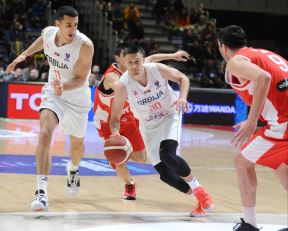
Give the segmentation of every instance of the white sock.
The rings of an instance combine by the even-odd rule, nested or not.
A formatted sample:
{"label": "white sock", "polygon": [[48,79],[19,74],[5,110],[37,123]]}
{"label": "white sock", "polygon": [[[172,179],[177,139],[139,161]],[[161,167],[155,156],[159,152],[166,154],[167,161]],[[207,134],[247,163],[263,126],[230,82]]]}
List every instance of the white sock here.
{"label": "white sock", "polygon": [[192,191],[198,187],[201,186],[198,181],[196,177],[192,177],[194,178],[189,182],[187,182],[192,190]]}
{"label": "white sock", "polygon": [[256,220],[256,216],[255,207],[244,207],[243,210],[244,214],[243,217],[246,223],[248,223],[252,225],[257,228]]}
{"label": "white sock", "polygon": [[69,167],[70,171],[77,171],[79,166],[80,165],[74,165],[71,160],[69,163]]}
{"label": "white sock", "polygon": [[43,190],[47,195],[47,188],[48,180],[48,176],[46,175],[37,175],[37,186],[38,190]]}

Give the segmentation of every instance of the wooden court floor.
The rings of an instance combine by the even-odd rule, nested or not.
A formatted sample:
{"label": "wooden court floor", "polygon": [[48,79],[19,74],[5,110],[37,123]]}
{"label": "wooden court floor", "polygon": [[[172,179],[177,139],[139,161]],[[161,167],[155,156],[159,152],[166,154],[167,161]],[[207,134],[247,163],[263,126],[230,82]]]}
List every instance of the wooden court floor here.
{"label": "wooden court floor", "polygon": [[[49,212],[98,212],[102,213],[117,212],[146,212],[189,213],[196,204],[195,199],[191,196],[187,196],[162,183],[157,174],[150,174],[133,176],[137,184],[137,201],[123,201],[122,196],[124,188],[123,184],[117,176],[95,176],[91,175],[81,176],[81,192],[75,196],[71,196],[66,193],[66,180],[64,175],[50,175],[48,184]],[[215,201],[215,206],[211,212],[211,216],[218,214],[241,213],[240,197],[236,184],[235,172],[233,166],[233,156],[229,141],[233,134],[229,129],[214,127],[193,126],[182,128],[182,134],[181,145],[182,149],[181,154],[187,161],[200,182],[211,194]],[[0,119],[0,183],[1,187],[0,194],[0,213],[23,213],[30,212],[30,204],[33,198],[36,184],[36,175],[13,171],[13,164],[22,164],[16,160],[24,157],[33,158],[35,147],[37,142],[38,120],[24,120]],[[257,167],[258,184],[257,199],[257,214],[278,214],[282,216],[281,224],[287,224],[288,196],[279,183],[273,172],[267,168]],[[86,147],[85,158],[104,160],[102,143],[92,123],[88,127],[85,142]],[[54,157],[68,157],[68,147],[65,136],[57,129],[52,142],[51,152]],[[28,167],[31,171],[35,170],[35,162]],[[10,155],[14,157],[13,162],[9,162]],[[21,169],[26,169],[23,165]],[[11,172],[6,170],[11,168]]]}

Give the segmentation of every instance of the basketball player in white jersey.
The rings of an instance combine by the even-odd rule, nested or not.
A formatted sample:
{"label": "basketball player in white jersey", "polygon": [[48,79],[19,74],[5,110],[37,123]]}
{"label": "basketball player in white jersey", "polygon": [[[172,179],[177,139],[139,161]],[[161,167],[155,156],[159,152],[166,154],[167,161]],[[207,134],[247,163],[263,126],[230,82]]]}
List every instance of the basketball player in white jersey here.
{"label": "basketball player in white jersey", "polygon": [[[118,135],[120,126],[120,118],[123,106],[127,98],[133,114],[139,121],[139,126],[145,145],[148,156],[154,167],[160,175],[160,179],[164,182],[182,192],[189,194],[194,194],[198,202],[197,206],[191,213],[192,216],[204,216],[206,211],[213,206],[213,201],[207,192],[199,183],[196,178],[192,175],[192,171],[184,159],[177,155],[177,149],[180,141],[181,125],[181,112],[187,111],[187,96],[189,89],[189,80],[187,76],[175,69],[159,63],[144,63],[144,52],[142,48],[136,46],[132,46],[124,50],[125,65],[127,69],[119,81],[115,83],[115,94],[114,101],[112,105],[112,113],[110,123],[111,135]],[[178,98],[168,83],[168,80],[178,83],[180,87],[180,93]]]}
{"label": "basketball player in white jersey", "polygon": [[42,89],[42,98],[40,108],[40,132],[36,151],[37,173],[37,189],[35,195],[35,199],[30,206],[33,211],[43,211],[48,210],[47,184],[51,163],[51,159],[49,152],[51,143],[52,135],[58,123],[64,132],[70,136],[70,151],[71,161],[66,165],[67,175],[67,189],[70,194],[75,194],[79,191],[80,183],[78,167],[84,151],[84,145],[83,140],[86,129],[88,115],[91,105],[90,90],[88,86],[88,78],[90,71],[94,49],[93,44],[88,37],[81,33],[77,30],[78,22],[78,13],[72,6],[63,6],[57,10],[55,26],[51,26],[43,29],[41,36],[37,38],[33,44],[19,56],[7,67],[7,71],[11,72],[17,64],[23,61],[29,56],[43,49],[50,66],[48,82]]}

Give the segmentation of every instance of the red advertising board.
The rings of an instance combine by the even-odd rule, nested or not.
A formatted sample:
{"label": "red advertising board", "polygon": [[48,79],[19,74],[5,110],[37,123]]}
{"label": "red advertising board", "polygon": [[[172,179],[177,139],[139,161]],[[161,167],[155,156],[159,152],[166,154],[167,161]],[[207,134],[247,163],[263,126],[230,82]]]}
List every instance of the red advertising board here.
{"label": "red advertising board", "polygon": [[43,85],[37,84],[9,84],[8,87],[8,103],[7,118],[24,118],[35,119],[39,118],[39,108],[41,101],[41,90]]}

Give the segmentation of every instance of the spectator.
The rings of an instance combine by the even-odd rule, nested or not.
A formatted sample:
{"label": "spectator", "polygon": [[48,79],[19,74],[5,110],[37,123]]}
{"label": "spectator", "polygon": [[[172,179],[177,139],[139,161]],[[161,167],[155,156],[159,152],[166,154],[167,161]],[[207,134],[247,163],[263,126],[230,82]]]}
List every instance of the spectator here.
{"label": "spectator", "polygon": [[39,52],[35,54],[34,55],[34,67],[38,69],[39,69],[42,64],[46,58],[45,57],[45,56],[43,52]]}
{"label": "spectator", "polygon": [[98,78],[97,80],[97,75],[92,72],[91,73],[89,77],[89,87],[97,87],[99,82]]}
{"label": "spectator", "polygon": [[199,22],[195,24],[195,28],[197,32],[197,33],[202,34],[202,33],[207,26],[207,19],[205,15],[201,15],[199,19]]}
{"label": "spectator", "polygon": [[146,51],[148,56],[153,54],[160,53],[160,49],[159,45],[154,38],[155,37],[151,37],[151,38],[148,44],[147,45],[147,51]]}
{"label": "spectator", "polygon": [[207,41],[205,41],[203,45],[204,45],[203,48],[203,59],[207,60],[208,59],[215,59],[217,58],[218,50],[216,50],[216,48],[212,46],[212,43]]}
{"label": "spectator", "polygon": [[24,49],[24,45],[22,41],[19,38],[17,34],[14,42],[13,40],[11,43],[11,51],[12,59],[16,58],[18,56],[22,53]]}
{"label": "spectator", "polygon": [[131,30],[139,19],[140,19],[140,12],[137,6],[134,5],[134,3],[130,3],[130,5],[125,8],[124,11],[124,19],[128,22],[128,26],[129,30]]}
{"label": "spectator", "polygon": [[92,66],[92,68],[91,72],[97,75],[100,73],[100,69],[99,65],[96,64]]}
{"label": "spectator", "polygon": [[187,27],[189,26],[190,22],[190,17],[188,13],[187,8],[182,8],[182,10],[177,16],[177,23],[180,30],[182,31]]}
{"label": "spectator", "polygon": [[39,75],[42,83],[43,82],[47,82],[48,80],[49,64],[47,59],[45,58],[42,62],[38,69],[39,71]]}
{"label": "spectator", "polygon": [[13,21],[12,25],[10,29],[10,40],[15,41],[17,37],[20,41],[25,41],[25,37],[24,28],[23,24],[22,24],[18,21]]}
{"label": "spectator", "polygon": [[177,14],[173,5],[170,5],[168,9],[165,13],[164,18],[165,25],[169,28],[173,27],[177,22]]}
{"label": "spectator", "polygon": [[190,49],[191,54],[190,52],[189,54],[195,57],[196,63],[197,72],[200,72],[202,70],[203,64],[203,50],[201,45],[199,41],[197,40],[196,39],[193,43],[193,45]]}
{"label": "spectator", "polygon": [[144,38],[144,30],[142,26],[142,24],[140,20],[138,20],[135,24],[133,28],[130,31],[130,36],[132,40],[136,40],[137,42],[141,42]]}
{"label": "spectator", "polygon": [[199,37],[198,36],[193,29],[194,28],[189,28],[184,35],[183,42],[183,49],[191,55],[195,55],[192,53],[193,45],[195,40],[199,40]]}
{"label": "spectator", "polygon": [[13,75],[14,76],[7,81],[12,82],[19,82],[26,81],[23,79],[22,70],[22,69],[18,67],[17,67],[14,72]]}
{"label": "spectator", "polygon": [[120,37],[125,43],[127,42],[128,44],[130,37],[129,37],[130,35],[128,26],[128,22],[124,20],[123,22],[123,26],[120,32]]}
{"label": "spectator", "polygon": [[48,72],[43,72],[42,74],[41,72],[41,76],[39,73],[40,77],[40,80],[38,81],[44,82],[48,82]]}
{"label": "spectator", "polygon": [[42,80],[39,78],[39,71],[35,68],[33,68],[30,70],[29,77],[28,81],[37,82]]}
{"label": "spectator", "polygon": [[202,87],[209,88],[220,88],[224,85],[221,82],[221,80],[218,75],[216,66],[213,59],[208,59],[205,65],[202,70],[202,77],[200,82],[200,86]]}

